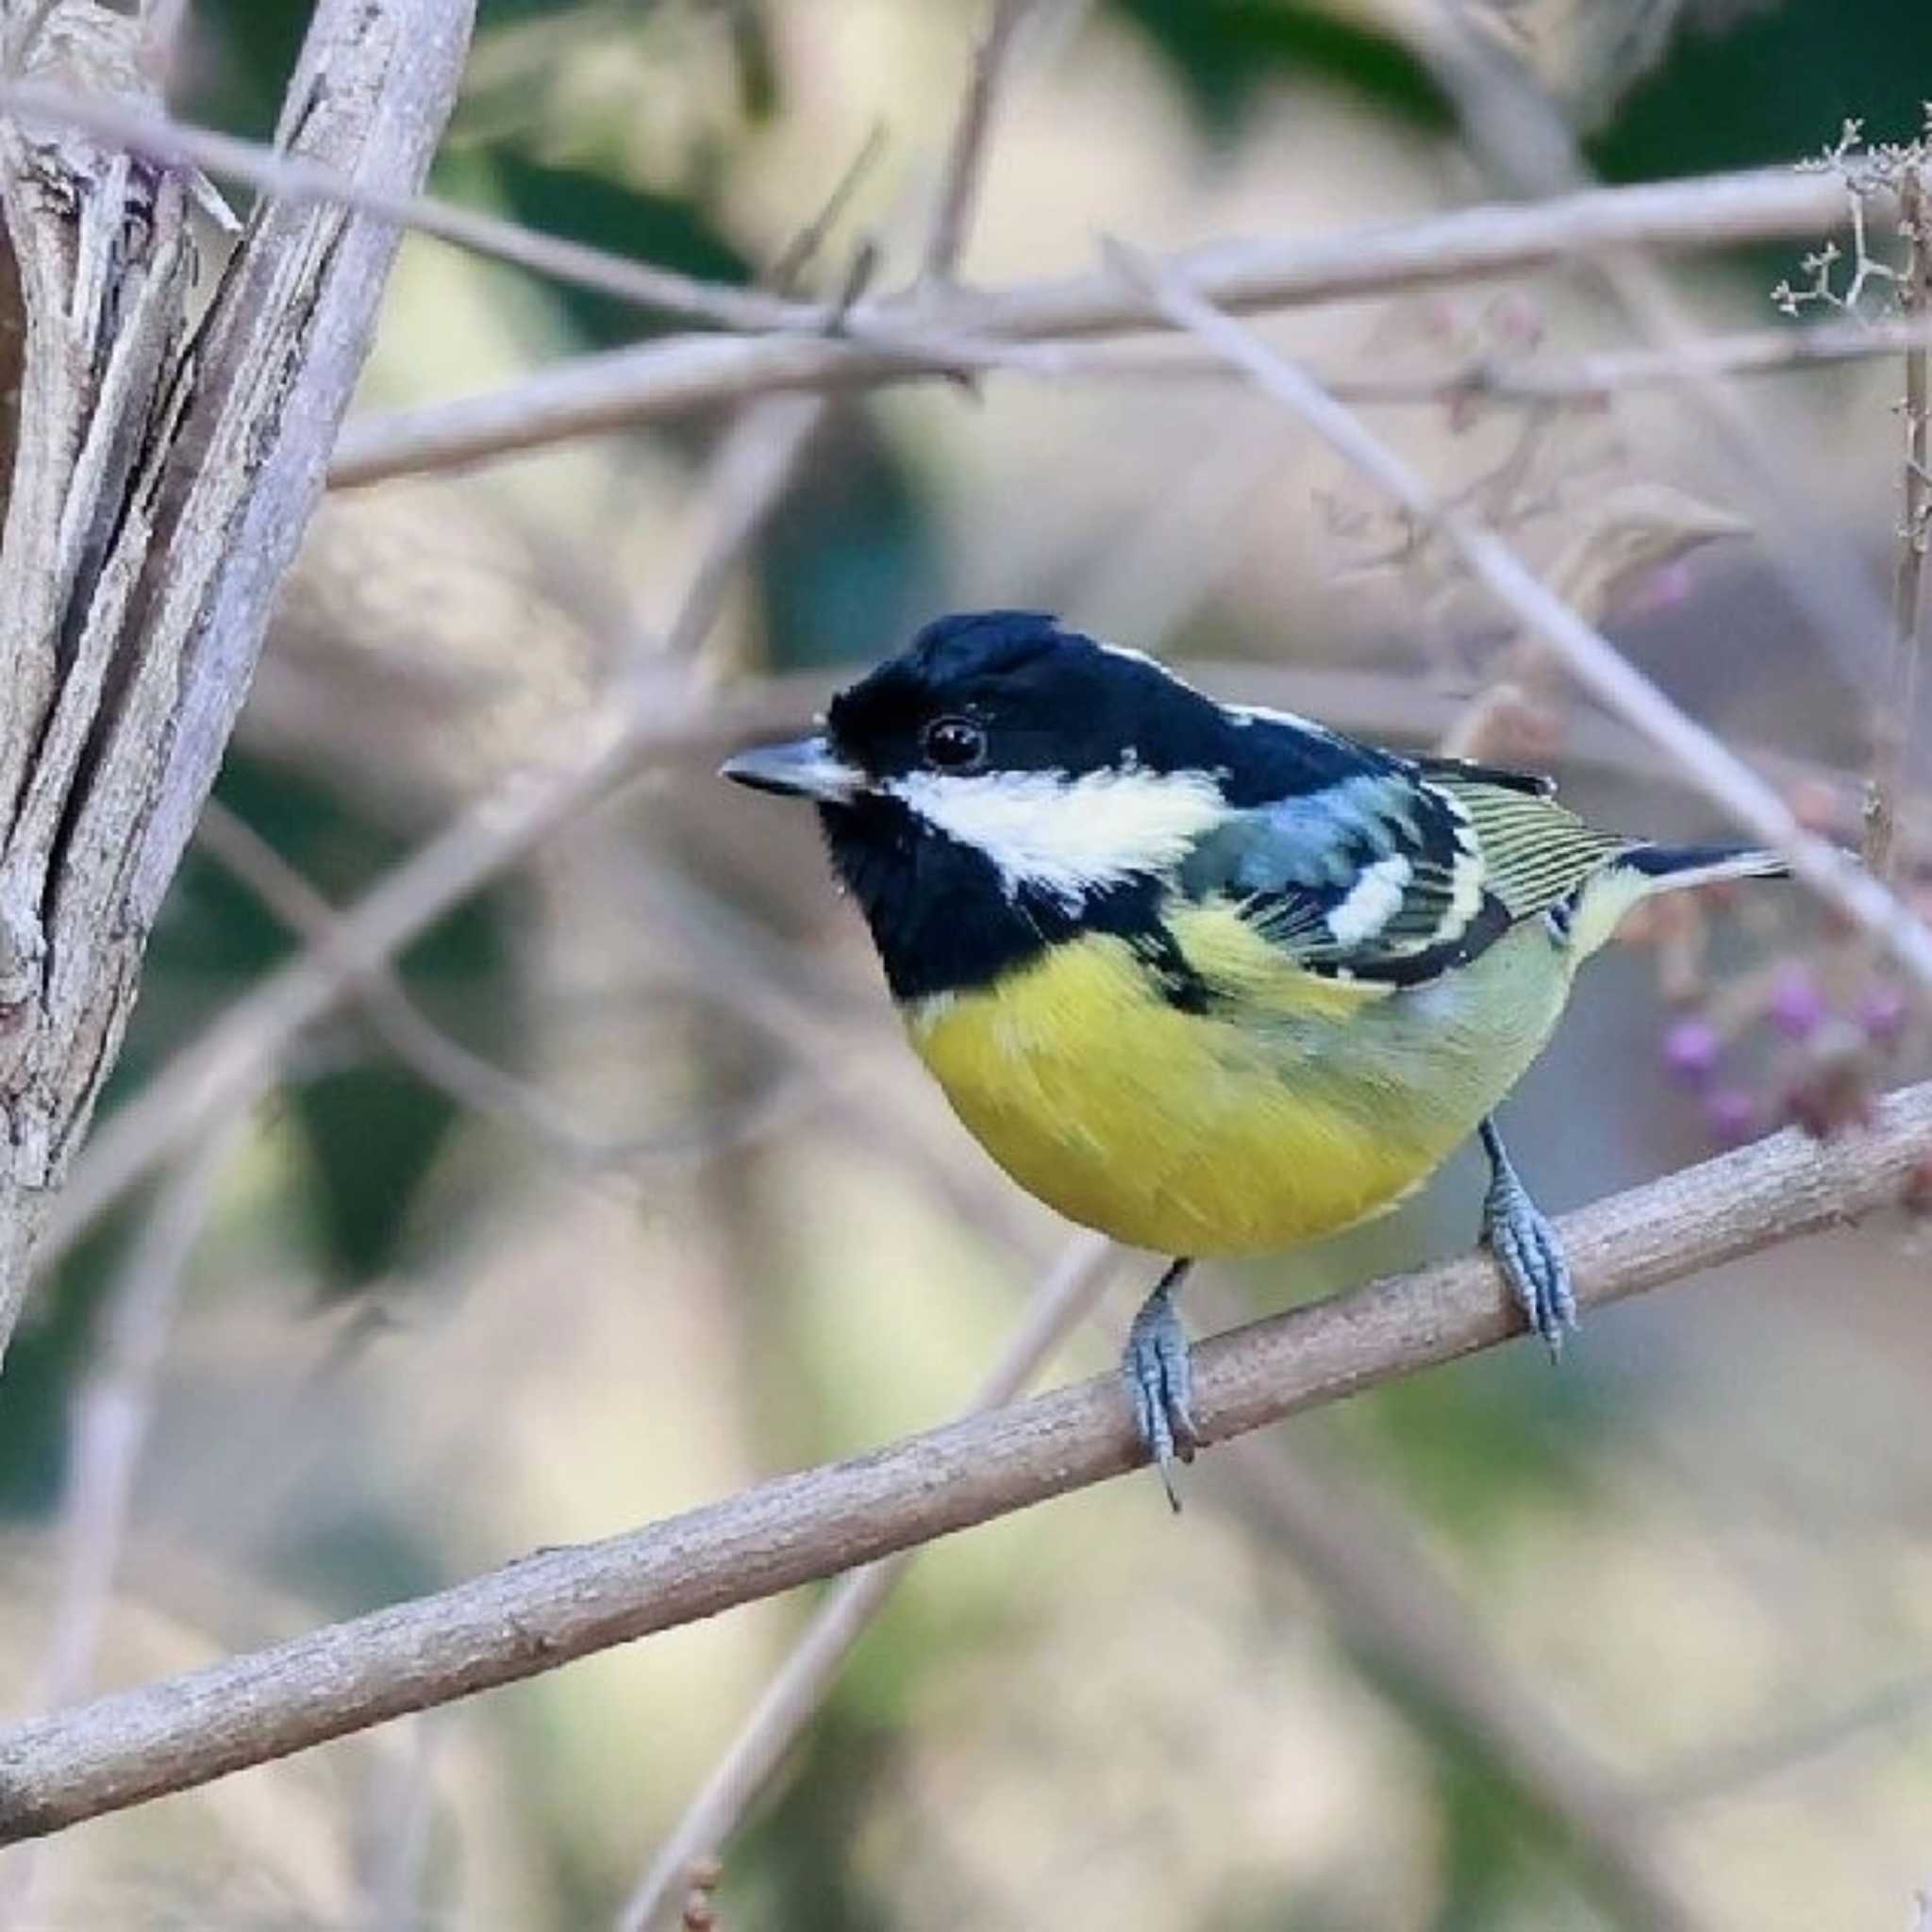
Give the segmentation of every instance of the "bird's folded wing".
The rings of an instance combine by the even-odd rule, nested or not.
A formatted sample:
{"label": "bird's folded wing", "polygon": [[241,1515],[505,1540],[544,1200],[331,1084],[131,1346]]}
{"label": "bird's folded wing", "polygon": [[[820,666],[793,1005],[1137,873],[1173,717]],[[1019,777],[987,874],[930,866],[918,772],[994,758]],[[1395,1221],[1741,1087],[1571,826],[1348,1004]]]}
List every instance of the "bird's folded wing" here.
{"label": "bird's folded wing", "polygon": [[1554,801],[1543,782],[1447,759],[1414,764],[1391,758],[1383,769],[1354,774],[1328,787],[1236,813],[1200,840],[1180,871],[1180,891],[1195,901],[1231,903],[1254,929],[1308,971],[1397,985],[1417,985],[1474,958],[1516,923],[1561,901],[1626,841],[1593,831]]}

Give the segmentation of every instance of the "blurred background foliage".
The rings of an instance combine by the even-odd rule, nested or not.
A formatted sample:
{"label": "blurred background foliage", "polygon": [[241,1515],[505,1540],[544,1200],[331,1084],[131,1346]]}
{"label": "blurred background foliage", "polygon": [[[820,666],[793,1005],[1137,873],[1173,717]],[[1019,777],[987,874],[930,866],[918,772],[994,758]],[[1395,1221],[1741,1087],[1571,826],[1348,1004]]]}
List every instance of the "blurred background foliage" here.
{"label": "blurred background foliage", "polygon": [[[711,786],[705,749],[669,764],[410,949],[398,976],[435,1025],[565,1108],[593,1159],[430,1084],[350,1009],[305,1040],[226,1176],[162,1383],[106,1672],[128,1679],[449,1579],[532,1544],[603,1532],[935,1420],[963,1397],[1060,1231],[992,1176],[897,1056],[867,961],[798,827]],[[1932,1472],[1922,1446],[1921,1257],[1886,1232],[1733,1271],[1726,1285],[1597,1321],[1560,1377],[1517,1349],[1354,1401],[1291,1432],[1396,1506],[1508,1658],[1645,1789],[1680,1789],[1724,1740],[1764,1740],[1746,1771],[1654,1810],[1717,1926],[1894,1925],[1932,1867],[1922,1831],[1932,1774],[1914,1690],[1931,1663]],[[932,1554],[860,1651],[819,1725],[729,1860],[721,1904],[729,1926],[1570,1927],[1630,1922],[1513,1779],[1334,1617],[1208,1461],[1175,1528],[1146,1485],[1116,1485]],[[1500,642],[1440,578],[1366,566],[1391,531],[1273,423],[1263,444],[1225,397],[991,386],[841,400],[742,578],[710,661],[754,675],[863,663],[952,604],[1045,601],[1162,652],[1274,667],[1367,666],[1465,694]],[[219,799],[330,902],[351,901],[479,787],[570,741],[607,664],[662,619],[697,538],[690,499],[724,423],[700,416],[457,478],[389,486],[330,504],[293,586]],[[601,1924],[795,1629],[804,1607],[781,1602],[90,1831],[58,1853],[41,1924]],[[874,124],[884,151],[805,280],[835,291],[861,237],[908,271],[979,9],[865,0],[484,0],[473,72],[434,188],[574,240],[735,285],[767,276]],[[1442,98],[1391,8],[1292,0],[1101,0],[1052,7],[1008,106],[970,272],[986,279],[1082,266],[1100,229],[1159,243],[1392,219],[1479,192]],[[1908,134],[1932,69],[1932,11],[1915,0],[1508,0],[1471,13],[1565,104],[1596,169],[1619,181],[1784,160],[1823,147],[1849,114]],[[1671,567],[1616,614],[1634,652],[1716,723],[1815,757],[1857,756],[1857,675],[1806,633],[1744,541]],[[1615,956],[1520,1109],[1541,1192],[1559,1208],[1700,1153],[1707,1124],[1658,1070],[1655,959]],[[0,1636],[28,1683],[50,1599],[72,1422],[144,1202],[135,1200],[66,1256],[6,1366],[0,1481],[15,1589]],[[409,405],[663,332],[651,315],[416,242],[407,251],[363,406]],[[1449,478],[1517,458],[1535,477],[1503,517],[1548,557],[1631,476],[1727,495],[1671,403],[1635,399],[1609,421],[1405,425]],[[109,1112],[301,941],[205,849],[190,857],[158,932]],[[1814,376],[1754,400],[1822,517],[1879,559],[1892,517],[1888,374]],[[1524,335],[1586,345],[1612,331],[1600,307],[1555,281],[1290,322],[1282,338],[1325,361]],[[193,118],[266,135],[306,15],[288,0],[196,0],[175,97]],[[1464,1244],[1475,1217],[1471,1169],[1368,1235],[1223,1283],[1220,1319]],[[1696,806],[1626,775],[1565,774],[1583,805],[1647,830],[1699,829]],[[1789,907],[1718,935],[1726,977],[1811,942]],[[1713,322],[1770,322],[1761,261],[1684,283]],[[369,1916],[408,1820],[422,1821],[404,1917]],[[1108,1360],[1113,1327],[1069,1349],[1066,1373]],[[1879,1707],[1835,1742],[1834,1712]]]}

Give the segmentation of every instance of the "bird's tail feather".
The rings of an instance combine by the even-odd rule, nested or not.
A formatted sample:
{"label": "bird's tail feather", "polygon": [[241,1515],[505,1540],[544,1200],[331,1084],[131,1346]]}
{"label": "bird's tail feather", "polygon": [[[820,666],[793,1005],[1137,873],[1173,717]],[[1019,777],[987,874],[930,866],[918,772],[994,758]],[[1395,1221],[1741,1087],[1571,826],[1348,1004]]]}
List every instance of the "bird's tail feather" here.
{"label": "bird's tail feather", "polygon": [[1621,855],[1618,862],[1650,882],[1652,891],[1690,888],[1734,878],[1788,876],[1790,868],[1781,855],[1762,849],[1732,844],[1672,845],[1639,845]]}
{"label": "bird's tail feather", "polygon": [[1784,860],[1775,853],[1734,844],[1680,845],[1637,844],[1620,852],[1591,876],[1577,895],[1573,920],[1572,941],[1578,958],[1588,957],[1607,941],[1627,910],[1655,893],[1736,878],[1782,876],[1789,871]]}

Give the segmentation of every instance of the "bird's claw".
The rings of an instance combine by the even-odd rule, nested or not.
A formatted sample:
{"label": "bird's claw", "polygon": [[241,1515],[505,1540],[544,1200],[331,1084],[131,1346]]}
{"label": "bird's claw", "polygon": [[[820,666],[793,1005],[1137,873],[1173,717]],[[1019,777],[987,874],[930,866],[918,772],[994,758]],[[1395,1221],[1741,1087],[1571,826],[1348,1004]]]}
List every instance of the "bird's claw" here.
{"label": "bird's claw", "polygon": [[1134,1318],[1121,1369],[1128,1390],[1138,1433],[1157,1466],[1173,1509],[1178,1512],[1181,1507],[1174,1478],[1174,1463],[1191,1461],[1199,1438],[1191,1412],[1191,1370],[1189,1342],[1165,1284],[1151,1294]]}
{"label": "bird's claw", "polygon": [[1535,1204],[1518,1176],[1508,1165],[1497,1165],[1485,1199],[1482,1240],[1490,1246],[1507,1283],[1535,1331],[1541,1337],[1553,1358],[1559,1357],[1566,1333],[1577,1328],[1578,1313],[1570,1273],[1554,1224]]}

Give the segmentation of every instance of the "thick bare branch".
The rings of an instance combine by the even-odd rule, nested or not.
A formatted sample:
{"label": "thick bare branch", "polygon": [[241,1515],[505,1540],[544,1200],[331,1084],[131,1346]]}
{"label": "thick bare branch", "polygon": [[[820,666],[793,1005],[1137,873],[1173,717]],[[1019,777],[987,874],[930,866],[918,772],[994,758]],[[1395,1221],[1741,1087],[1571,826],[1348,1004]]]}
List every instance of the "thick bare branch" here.
{"label": "thick bare branch", "polygon": [[[38,133],[0,125],[0,190],[27,316],[22,435],[0,565],[0,659],[9,698],[0,754],[0,1005],[6,1014],[0,1092],[10,1125],[0,1184],[0,1349],[18,1313],[33,1236],[112,1062],[135,988],[142,947],[245,694],[275,591],[321,489],[323,468],[366,351],[396,230],[335,208],[264,207],[239,245],[188,350],[186,179],[82,136]],[[421,178],[450,107],[470,29],[470,0],[325,0],[315,11],[283,116],[282,140],[299,158],[406,191]],[[82,0],[63,0],[56,75],[72,84],[92,79],[113,113],[140,108],[119,59],[138,24]]]}
{"label": "thick bare branch", "polygon": [[[845,1462],[789,1475],[660,1524],[591,1545],[547,1550],[457,1587],[182,1676],[98,1700],[0,1733],[0,1842],[29,1839],[420,1709],[554,1668],[575,1657],[798,1586],[1124,1472],[1143,1457],[1112,1374],[987,1416],[961,1422]],[[1923,1182],[1932,1141],[1932,1082],[1884,1097],[1869,1128],[1823,1144],[1792,1129],[1566,1217],[1559,1229],[1584,1307],[1601,1306],[1903,1201]],[[1488,1257],[1472,1256],[1278,1316],[1203,1343],[1196,1352],[1196,1414],[1208,1443],[1502,1341],[1522,1324]]]}

